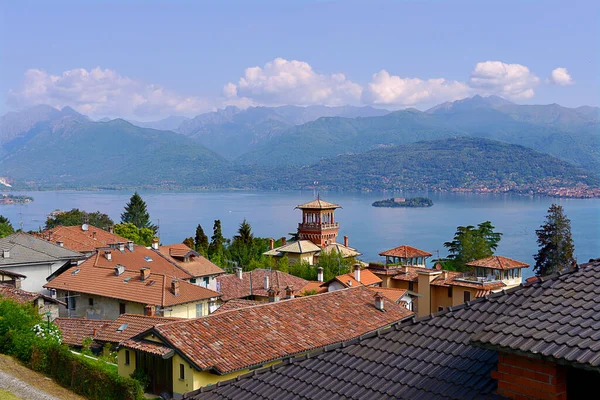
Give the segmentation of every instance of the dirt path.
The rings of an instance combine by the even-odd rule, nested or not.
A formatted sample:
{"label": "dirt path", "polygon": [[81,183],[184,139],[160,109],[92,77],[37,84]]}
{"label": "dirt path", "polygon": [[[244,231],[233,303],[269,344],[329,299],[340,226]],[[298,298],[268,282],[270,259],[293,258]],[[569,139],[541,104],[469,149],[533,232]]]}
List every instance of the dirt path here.
{"label": "dirt path", "polygon": [[87,400],[83,397],[78,395],[59,385],[51,379],[39,373],[29,369],[10,357],[5,355],[0,355],[0,388],[12,393],[18,398],[25,400]]}

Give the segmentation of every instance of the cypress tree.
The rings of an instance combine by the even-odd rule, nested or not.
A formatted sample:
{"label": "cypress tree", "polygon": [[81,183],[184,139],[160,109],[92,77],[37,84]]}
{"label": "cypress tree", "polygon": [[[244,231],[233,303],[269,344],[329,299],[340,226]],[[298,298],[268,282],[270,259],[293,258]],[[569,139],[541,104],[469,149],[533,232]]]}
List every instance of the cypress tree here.
{"label": "cypress tree", "polygon": [[211,238],[211,242],[208,248],[208,252],[212,260],[214,256],[219,256],[223,254],[225,239],[222,234],[221,224],[221,220],[215,220],[213,227],[213,235]]}
{"label": "cypress tree", "polygon": [[209,243],[208,238],[200,224],[198,224],[196,230],[195,234],[194,243],[195,250],[199,252],[199,253],[206,254],[208,247]]}
{"label": "cypress tree", "polygon": [[545,222],[536,232],[539,248],[538,252],[534,257],[536,262],[534,269],[537,276],[544,276],[565,270],[576,263],[574,256],[574,245],[571,234],[570,221],[564,213],[563,207],[553,203],[548,210]]}
{"label": "cypress tree", "polygon": [[121,223],[131,223],[135,225],[138,229],[145,228],[150,228],[156,231],[156,227],[151,224],[150,219],[149,213],[147,211],[147,206],[145,202],[140,195],[136,192],[132,196],[128,202],[125,207],[125,211],[121,215]]}

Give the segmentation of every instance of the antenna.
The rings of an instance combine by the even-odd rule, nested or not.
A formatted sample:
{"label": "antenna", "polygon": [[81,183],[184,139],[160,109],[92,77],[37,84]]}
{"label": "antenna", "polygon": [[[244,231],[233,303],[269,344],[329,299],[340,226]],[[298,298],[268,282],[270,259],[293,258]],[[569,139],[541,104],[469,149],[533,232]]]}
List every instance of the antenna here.
{"label": "antenna", "polygon": [[23,202],[22,204],[21,202],[19,211],[20,219],[20,230],[23,231],[23,225],[24,227],[23,220],[23,212],[22,214]]}

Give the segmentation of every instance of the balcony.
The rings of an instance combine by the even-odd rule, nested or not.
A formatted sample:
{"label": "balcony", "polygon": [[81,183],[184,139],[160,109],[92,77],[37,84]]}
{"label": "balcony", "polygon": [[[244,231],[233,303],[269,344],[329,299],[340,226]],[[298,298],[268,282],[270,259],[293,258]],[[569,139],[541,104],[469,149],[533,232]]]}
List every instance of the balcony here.
{"label": "balcony", "polygon": [[339,229],[339,223],[320,223],[322,224],[316,223],[300,223],[298,224],[298,228],[299,230],[308,231],[315,231],[315,232],[324,230]]}
{"label": "balcony", "polygon": [[495,275],[491,274],[486,276],[477,276],[472,272],[465,272],[455,277],[454,280],[462,281],[470,283],[474,283],[484,285],[498,282],[502,282],[501,275]]}

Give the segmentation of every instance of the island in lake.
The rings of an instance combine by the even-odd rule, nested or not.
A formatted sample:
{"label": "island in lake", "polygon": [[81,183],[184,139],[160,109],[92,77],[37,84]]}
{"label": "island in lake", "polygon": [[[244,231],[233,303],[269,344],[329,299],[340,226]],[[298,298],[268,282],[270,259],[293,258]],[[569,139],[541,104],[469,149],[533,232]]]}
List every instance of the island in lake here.
{"label": "island in lake", "polygon": [[392,198],[373,202],[371,206],[378,207],[430,207],[434,205],[431,199],[423,197],[416,197],[414,198]]}
{"label": "island in lake", "polygon": [[32,197],[22,195],[2,194],[0,197],[0,204],[19,204],[28,203],[34,200]]}

